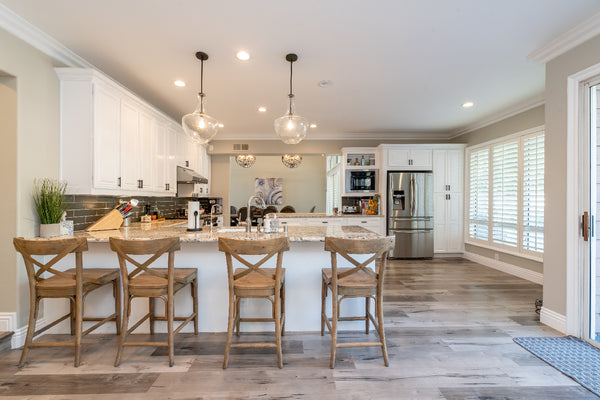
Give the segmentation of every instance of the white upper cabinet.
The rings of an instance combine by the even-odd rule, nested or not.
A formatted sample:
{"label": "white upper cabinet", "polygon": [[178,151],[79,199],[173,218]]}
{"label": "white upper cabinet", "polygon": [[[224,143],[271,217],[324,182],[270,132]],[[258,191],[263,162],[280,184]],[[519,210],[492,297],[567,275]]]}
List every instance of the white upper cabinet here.
{"label": "white upper cabinet", "polygon": [[93,137],[94,157],[94,186],[99,188],[114,189],[118,189],[120,173],[120,101],[117,93],[100,85],[95,85],[92,90],[93,96],[93,129],[90,133]]}
{"label": "white upper cabinet", "polygon": [[172,120],[102,74],[91,69],[69,68],[55,68],[60,80],[61,145],[60,178],[68,182],[68,193],[84,194],[134,195],[141,192],[147,195],[176,195],[176,166],[180,159],[185,159],[193,151],[193,160],[197,160],[196,148],[183,143],[184,156],[177,147],[177,137],[185,138],[182,129]]}
{"label": "white upper cabinet", "polygon": [[122,101],[121,106],[121,188],[125,190],[137,190],[139,187],[139,180],[140,178],[138,161],[140,149],[139,147],[140,125],[140,114],[137,105],[127,101]]}
{"label": "white upper cabinet", "polygon": [[381,145],[383,156],[383,169],[388,170],[400,169],[407,170],[432,170],[432,147],[421,147],[418,145]]}

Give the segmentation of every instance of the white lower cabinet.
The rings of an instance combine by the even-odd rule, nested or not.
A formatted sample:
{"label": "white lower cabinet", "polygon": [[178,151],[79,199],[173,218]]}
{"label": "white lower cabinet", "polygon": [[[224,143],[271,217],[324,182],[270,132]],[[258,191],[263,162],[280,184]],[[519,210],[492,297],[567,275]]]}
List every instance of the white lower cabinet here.
{"label": "white lower cabinet", "polygon": [[380,234],[384,234],[383,222],[384,218],[379,216],[371,217],[299,217],[298,218],[292,217],[279,217],[280,225],[295,226],[347,226],[356,225],[373,231]]}

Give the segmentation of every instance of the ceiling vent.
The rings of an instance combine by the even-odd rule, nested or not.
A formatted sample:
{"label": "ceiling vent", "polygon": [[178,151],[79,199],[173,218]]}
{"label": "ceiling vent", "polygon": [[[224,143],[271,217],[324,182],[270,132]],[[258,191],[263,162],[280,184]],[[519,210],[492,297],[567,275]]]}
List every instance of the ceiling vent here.
{"label": "ceiling vent", "polygon": [[249,150],[249,144],[233,144],[233,150],[236,151],[245,151]]}

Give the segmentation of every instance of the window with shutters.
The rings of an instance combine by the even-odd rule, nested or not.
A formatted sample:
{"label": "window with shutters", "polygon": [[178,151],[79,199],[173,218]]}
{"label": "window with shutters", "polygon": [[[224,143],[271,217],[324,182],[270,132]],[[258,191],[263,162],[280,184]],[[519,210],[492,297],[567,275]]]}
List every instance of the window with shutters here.
{"label": "window with shutters", "polygon": [[544,131],[539,128],[473,147],[467,149],[468,170],[467,177],[468,198],[466,203],[469,229],[466,233],[466,241],[476,244],[522,254],[529,254],[539,258],[543,253],[544,221]]}

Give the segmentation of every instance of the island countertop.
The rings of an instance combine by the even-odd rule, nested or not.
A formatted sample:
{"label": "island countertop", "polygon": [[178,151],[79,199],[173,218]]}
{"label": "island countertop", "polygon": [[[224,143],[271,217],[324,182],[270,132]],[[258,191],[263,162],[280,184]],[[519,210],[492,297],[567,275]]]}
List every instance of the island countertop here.
{"label": "island countertop", "polygon": [[326,236],[338,237],[350,239],[365,239],[381,237],[380,235],[362,227],[358,226],[290,226],[286,235],[281,227],[279,233],[268,234],[261,232],[257,232],[256,227],[252,227],[252,233],[247,233],[244,227],[215,227],[211,233],[210,228],[205,227],[203,231],[193,232],[187,231],[187,220],[167,220],[166,221],[146,223],[133,223],[131,226],[113,230],[97,231],[91,232],[79,231],[74,233],[73,237],[85,237],[90,242],[108,242],[110,236],[125,239],[157,239],[176,236],[180,238],[181,242],[216,242],[220,236],[236,239],[253,240],[283,236],[289,237],[291,242],[323,242]]}
{"label": "island countertop", "polygon": [[354,214],[340,214],[318,213],[276,213],[277,218],[349,218],[347,217],[354,218],[362,218],[366,217],[368,218],[379,217],[383,217],[383,215],[352,213]]}

